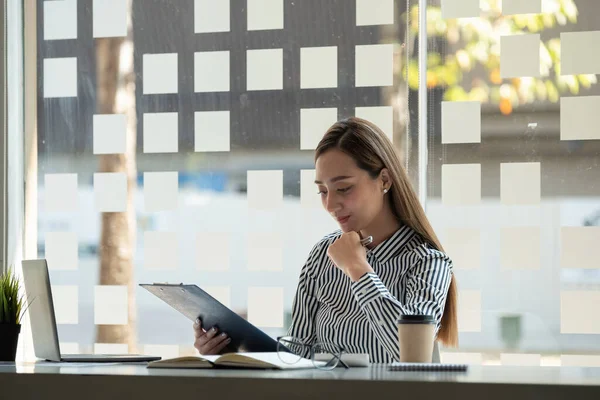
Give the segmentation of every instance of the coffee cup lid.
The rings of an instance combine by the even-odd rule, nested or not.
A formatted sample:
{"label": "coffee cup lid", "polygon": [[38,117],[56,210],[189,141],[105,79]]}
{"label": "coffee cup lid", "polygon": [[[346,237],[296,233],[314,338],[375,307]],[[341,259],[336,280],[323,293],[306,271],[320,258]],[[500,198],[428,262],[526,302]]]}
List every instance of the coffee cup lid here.
{"label": "coffee cup lid", "polygon": [[434,317],[431,315],[424,315],[420,314],[418,315],[401,315],[397,321],[398,324],[432,324],[436,322]]}

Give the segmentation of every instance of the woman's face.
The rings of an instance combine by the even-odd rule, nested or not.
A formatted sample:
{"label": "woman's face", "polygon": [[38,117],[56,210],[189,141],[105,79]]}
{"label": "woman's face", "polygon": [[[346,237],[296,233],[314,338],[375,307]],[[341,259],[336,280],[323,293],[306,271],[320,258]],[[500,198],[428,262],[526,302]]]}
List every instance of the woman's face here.
{"label": "woman's face", "polygon": [[381,211],[384,203],[383,188],[383,180],[379,177],[373,180],[367,172],[359,168],[351,157],[339,150],[333,149],[321,155],[316,161],[316,183],[324,208],[338,223],[343,232],[358,231],[367,228]]}

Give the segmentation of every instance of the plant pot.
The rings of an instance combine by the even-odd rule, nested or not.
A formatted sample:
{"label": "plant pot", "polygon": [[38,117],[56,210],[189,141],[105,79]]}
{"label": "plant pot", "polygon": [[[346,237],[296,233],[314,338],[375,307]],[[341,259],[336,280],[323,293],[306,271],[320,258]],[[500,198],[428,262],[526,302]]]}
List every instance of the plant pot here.
{"label": "plant pot", "polygon": [[15,361],[18,341],[18,337],[21,329],[21,325],[13,324],[8,324],[0,323],[0,361]]}

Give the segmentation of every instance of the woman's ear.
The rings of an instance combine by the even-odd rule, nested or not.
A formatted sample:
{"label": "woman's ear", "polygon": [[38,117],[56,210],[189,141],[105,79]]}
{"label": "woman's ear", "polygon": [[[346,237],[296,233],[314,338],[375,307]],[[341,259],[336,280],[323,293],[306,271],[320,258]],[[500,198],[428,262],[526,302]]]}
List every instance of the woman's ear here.
{"label": "woman's ear", "polygon": [[392,182],[387,168],[383,168],[380,172],[380,173],[379,177],[383,186],[383,189],[389,190],[392,186]]}

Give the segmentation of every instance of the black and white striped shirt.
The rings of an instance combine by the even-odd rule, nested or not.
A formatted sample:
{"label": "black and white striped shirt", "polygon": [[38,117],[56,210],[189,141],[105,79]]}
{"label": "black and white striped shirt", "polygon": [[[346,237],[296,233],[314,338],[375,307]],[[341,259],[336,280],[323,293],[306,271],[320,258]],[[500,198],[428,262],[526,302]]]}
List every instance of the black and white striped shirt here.
{"label": "black and white striped shirt", "polygon": [[396,321],[401,314],[432,314],[437,318],[436,335],[439,329],[451,277],[452,262],[447,255],[433,248],[408,226],[403,226],[389,238],[367,252],[367,261],[375,272],[366,274],[353,283],[348,276],[335,266],[327,255],[327,249],[341,234],[340,230],[326,236],[314,246],[300,274],[299,282],[292,309],[292,322],[288,334],[308,344],[319,343],[333,343],[342,346],[347,353],[368,353],[372,363],[388,363],[399,359],[399,352]]}

